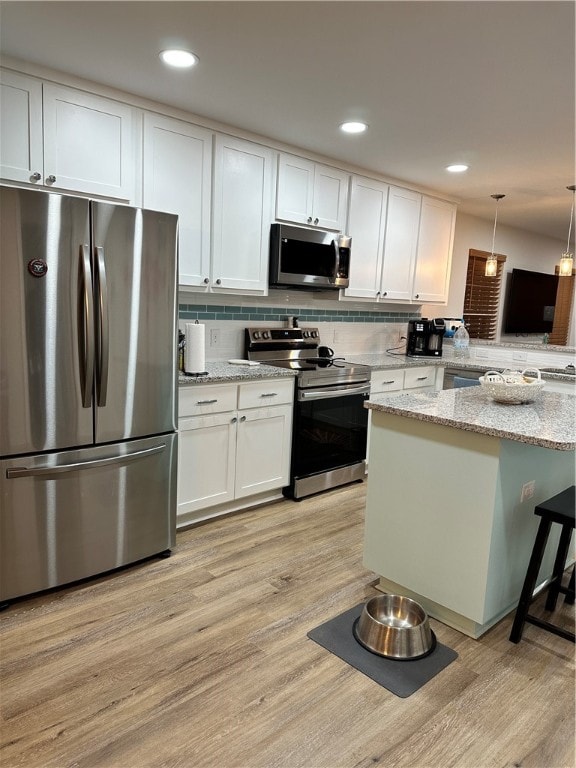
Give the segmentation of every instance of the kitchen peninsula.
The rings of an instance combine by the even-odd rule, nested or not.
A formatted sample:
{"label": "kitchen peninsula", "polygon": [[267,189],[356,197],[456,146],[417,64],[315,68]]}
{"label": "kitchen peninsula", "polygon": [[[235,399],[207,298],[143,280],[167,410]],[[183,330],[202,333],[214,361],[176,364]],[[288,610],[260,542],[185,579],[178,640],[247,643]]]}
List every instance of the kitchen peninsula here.
{"label": "kitchen peninsula", "polygon": [[[370,463],[366,509],[364,564],[380,576],[379,587],[382,591],[410,596],[423,605],[430,615],[476,639],[516,606],[537,528],[537,518],[533,513],[534,505],[575,483],[574,450],[576,446],[575,411],[576,399],[570,395],[546,391],[532,404],[508,405],[493,402],[479,386],[460,389],[376,397],[365,404],[372,412]],[[538,583],[550,576],[559,533],[552,531]]]}

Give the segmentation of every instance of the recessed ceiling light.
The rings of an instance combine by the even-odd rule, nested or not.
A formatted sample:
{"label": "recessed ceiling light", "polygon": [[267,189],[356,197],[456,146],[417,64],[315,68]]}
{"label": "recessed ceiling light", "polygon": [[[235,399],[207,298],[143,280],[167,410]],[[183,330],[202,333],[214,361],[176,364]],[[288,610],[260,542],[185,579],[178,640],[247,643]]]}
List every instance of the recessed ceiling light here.
{"label": "recessed ceiling light", "polygon": [[446,170],[452,173],[459,173],[464,172],[468,170],[469,166],[464,164],[454,164],[446,167]]}
{"label": "recessed ceiling light", "polygon": [[189,51],[176,49],[163,50],[159,55],[162,61],[167,65],[178,68],[188,68],[194,66],[198,61],[198,57]]}
{"label": "recessed ceiling light", "polygon": [[341,123],[340,128],[343,132],[350,133],[361,133],[367,130],[367,124],[362,122],[356,121],[349,122]]}

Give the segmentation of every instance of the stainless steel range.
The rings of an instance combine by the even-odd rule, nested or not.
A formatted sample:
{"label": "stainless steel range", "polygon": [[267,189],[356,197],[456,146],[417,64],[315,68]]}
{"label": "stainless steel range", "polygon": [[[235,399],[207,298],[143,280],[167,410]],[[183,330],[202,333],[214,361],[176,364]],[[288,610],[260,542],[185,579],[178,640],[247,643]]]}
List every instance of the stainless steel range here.
{"label": "stainless steel range", "polygon": [[284,489],[284,495],[297,499],[344,484],[364,479],[367,435],[368,414],[363,402],[369,398],[371,370],[369,366],[349,362],[342,358],[333,356],[332,350],[321,346],[319,329],[291,327],[287,328],[245,328],[245,346],[247,359],[297,371],[293,427],[290,485]]}

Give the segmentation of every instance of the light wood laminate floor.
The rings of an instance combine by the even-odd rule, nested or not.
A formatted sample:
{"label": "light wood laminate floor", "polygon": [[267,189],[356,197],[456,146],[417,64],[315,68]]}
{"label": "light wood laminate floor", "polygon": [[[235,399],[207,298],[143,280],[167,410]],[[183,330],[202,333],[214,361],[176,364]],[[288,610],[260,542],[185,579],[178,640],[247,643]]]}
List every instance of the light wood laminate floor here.
{"label": "light wood laminate floor", "polygon": [[[477,642],[432,620],[439,641],[457,650],[459,658],[410,698],[401,700],[306,637],[307,631],[376,593],[375,576],[361,565],[365,486],[356,484],[298,502],[283,501],[178,533],[176,550],[170,559],[152,561],[89,582],[16,603],[0,616],[2,735],[0,761],[2,767],[131,768],[170,766],[186,768],[367,768],[371,766],[426,768],[571,768],[574,764],[574,645],[529,625],[519,646],[508,642],[511,617],[506,618]],[[559,609],[566,623],[573,623],[573,607]]]}

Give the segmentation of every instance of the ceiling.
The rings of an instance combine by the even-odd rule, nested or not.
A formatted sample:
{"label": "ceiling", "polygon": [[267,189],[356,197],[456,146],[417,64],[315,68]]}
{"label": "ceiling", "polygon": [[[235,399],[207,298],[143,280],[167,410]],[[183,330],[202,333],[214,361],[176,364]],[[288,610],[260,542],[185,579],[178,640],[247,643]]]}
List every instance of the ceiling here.
{"label": "ceiling", "polygon": [[[493,220],[495,204],[490,194],[505,194],[498,211],[499,223],[566,240],[572,196],[565,188],[575,182],[575,5],[573,1],[400,1],[183,2],[1,2],[0,6],[0,51],[6,55],[57,69],[164,103],[452,197],[466,213]],[[201,61],[192,71],[168,70],[156,56],[161,49],[180,45],[194,51]],[[341,134],[337,125],[350,118],[367,121],[370,129],[360,137]],[[466,174],[447,174],[444,166],[459,161],[471,166]]]}

